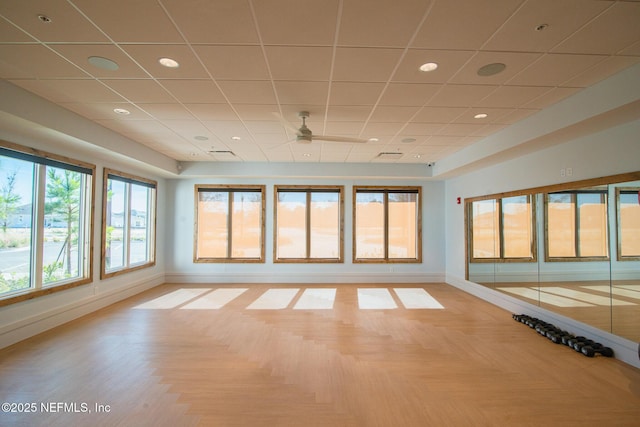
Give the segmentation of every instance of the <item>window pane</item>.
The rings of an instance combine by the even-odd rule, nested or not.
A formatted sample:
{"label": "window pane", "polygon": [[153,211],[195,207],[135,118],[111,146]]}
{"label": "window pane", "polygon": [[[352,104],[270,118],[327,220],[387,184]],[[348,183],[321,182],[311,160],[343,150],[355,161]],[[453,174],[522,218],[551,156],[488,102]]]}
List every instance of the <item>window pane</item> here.
{"label": "window pane", "polygon": [[0,156],[0,224],[2,228],[0,242],[0,294],[3,293],[21,290],[31,287],[31,280],[30,276],[32,252],[31,247],[32,237],[33,205],[34,163],[15,159],[8,157]]}
{"label": "window pane", "polygon": [[260,192],[233,192],[233,199],[232,228],[232,258],[261,258],[261,209],[262,205]]}
{"label": "window pane", "polygon": [[529,258],[533,257],[532,250],[532,210],[529,196],[524,195],[502,199],[503,230],[504,258]]}
{"label": "window pane", "polygon": [[340,212],[339,193],[319,192],[311,193],[310,222],[311,258],[340,258]]}
{"label": "window pane", "polygon": [[384,222],[385,217],[384,208],[384,193],[356,193],[356,222],[355,226],[356,244],[356,258],[385,259],[384,240],[384,231],[385,227]]}
{"label": "window pane", "polygon": [[229,192],[198,192],[198,215],[197,222],[198,226],[197,245],[197,256],[203,258],[227,258],[227,241],[228,235],[227,231],[229,198]]}
{"label": "window pane", "polygon": [[43,260],[43,285],[51,284],[61,280],[79,277],[82,273],[82,242],[79,247],[79,237],[82,231],[82,198],[83,176],[78,172],[47,166],[46,171],[45,220],[47,226],[44,231]]}
{"label": "window pane", "polygon": [[149,217],[150,197],[151,189],[145,186],[131,184],[131,197],[130,222],[130,264],[134,264],[143,263],[149,261],[149,245],[150,239],[149,232],[150,228],[148,219]]}
{"label": "window pane", "polygon": [[576,252],[575,247],[576,237],[575,233],[576,225],[574,202],[571,194],[558,194],[548,194],[547,213],[547,237],[548,241],[549,257],[576,257]]}
{"label": "window pane", "polygon": [[105,264],[106,270],[110,270],[124,267],[125,254],[124,233],[125,221],[126,217],[125,212],[125,183],[121,181],[108,179],[106,218],[107,224],[106,235]]}
{"label": "window pane", "polygon": [[591,256],[608,256],[607,237],[607,208],[606,199],[604,194],[587,194],[583,193],[577,195],[579,214],[579,248],[580,256],[586,257]]}
{"label": "window pane", "polygon": [[498,258],[500,255],[499,240],[499,227],[497,201],[493,199],[491,200],[476,201],[472,203],[472,236],[473,258]]}
{"label": "window pane", "polygon": [[306,192],[278,192],[277,220],[277,258],[306,258]]}
{"label": "window pane", "polygon": [[620,256],[631,257],[640,257],[640,194],[637,192],[629,193],[625,192],[620,194],[619,202],[620,206]]}
{"label": "window pane", "polygon": [[406,259],[417,257],[417,194],[413,193],[390,193],[388,196],[388,204],[389,250],[388,257]]}

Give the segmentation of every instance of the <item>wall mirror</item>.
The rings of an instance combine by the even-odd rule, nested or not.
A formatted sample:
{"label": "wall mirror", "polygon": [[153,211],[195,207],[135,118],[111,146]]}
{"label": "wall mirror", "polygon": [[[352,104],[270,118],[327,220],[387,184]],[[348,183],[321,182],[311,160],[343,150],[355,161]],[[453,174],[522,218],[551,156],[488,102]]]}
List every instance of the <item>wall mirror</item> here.
{"label": "wall mirror", "polygon": [[640,234],[640,172],[619,175],[466,199],[465,204],[467,280],[483,285],[581,322],[636,342],[640,342]]}

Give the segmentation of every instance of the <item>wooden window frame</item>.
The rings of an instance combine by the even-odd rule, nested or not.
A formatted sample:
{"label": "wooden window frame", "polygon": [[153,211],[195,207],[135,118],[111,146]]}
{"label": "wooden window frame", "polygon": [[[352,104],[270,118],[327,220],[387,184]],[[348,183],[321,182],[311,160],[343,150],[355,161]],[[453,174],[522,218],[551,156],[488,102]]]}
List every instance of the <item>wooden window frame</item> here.
{"label": "wooden window frame", "polygon": [[[344,186],[287,185],[276,185],[274,188],[274,227],[273,250],[273,263],[344,263]],[[306,252],[307,256],[304,258],[278,258],[278,238],[277,240],[278,225],[277,218],[278,196],[281,191],[285,192],[306,193],[306,213]],[[311,210],[310,206],[311,196],[314,193],[338,193],[339,213],[340,216],[338,228],[339,238],[339,254],[338,258],[314,258],[310,257],[312,244],[310,231],[311,225],[310,220]]]}
{"label": "wooden window frame", "polygon": [[[101,258],[101,279],[105,279],[138,270],[155,266],[156,262],[157,214],[157,181],[152,180],[112,169],[104,168],[103,173],[102,210],[102,237]],[[148,202],[150,209],[147,220],[150,242],[148,242],[149,259],[147,262],[131,265],[130,260],[130,253],[127,249],[125,252],[126,259],[123,267],[106,271],[107,231],[108,181],[112,176],[114,180],[123,182],[130,185],[134,184],[144,186],[152,189],[151,198]],[[123,228],[125,228],[123,238],[123,243],[129,247],[130,241],[130,224],[128,218],[124,223]],[[129,218],[131,211],[131,203],[125,202],[126,210],[125,217]],[[131,197],[129,189],[127,194]],[[125,236],[129,237],[125,242]]]}
{"label": "wooden window frame", "polygon": [[[620,195],[623,194],[634,193],[638,195],[640,192],[640,187],[616,187],[615,192],[616,223],[617,243],[617,261],[640,261],[640,255],[622,256],[622,228],[620,199]],[[638,196],[640,199],[640,195]]]}
{"label": "wooden window frame", "polygon": [[[582,188],[575,190],[566,190],[554,192],[548,192],[543,194],[544,202],[544,230],[545,262],[581,262],[610,261],[610,253],[609,249],[610,239],[609,229],[605,226],[607,255],[605,256],[580,256],[580,216],[578,204],[578,194],[600,194],[605,206],[605,215],[609,217],[608,206],[608,194],[606,189]],[[574,228],[575,234],[575,239],[574,243],[576,256],[572,256],[553,257],[549,255],[548,208],[549,194],[572,194],[571,199],[574,206],[575,219]],[[605,221],[608,225],[609,220]]]}
{"label": "wooden window frame", "polygon": [[[406,264],[411,263],[422,263],[422,186],[353,186],[353,193],[352,197],[353,209],[352,228],[353,226],[352,241],[352,252],[353,262],[358,264],[377,263],[389,264],[394,263]],[[417,194],[416,209],[417,207],[416,220],[416,258],[389,258],[388,201],[388,195],[391,193],[406,193]],[[357,258],[357,225],[356,221],[357,211],[357,195],[359,192],[366,193],[384,193],[384,258]]]}
{"label": "wooden window frame", "polygon": [[[227,185],[205,184],[196,184],[194,187],[194,229],[193,263],[265,263],[265,227],[266,205],[266,185]],[[260,228],[261,232],[260,241],[260,258],[255,258],[227,257],[222,258],[202,257],[198,257],[198,215],[199,193],[202,191],[215,192],[215,190],[229,193],[250,191],[260,193],[261,197],[260,220]],[[229,219],[227,223],[228,231],[228,236],[231,236],[231,223]],[[233,206],[233,199],[230,198],[230,213]],[[229,238],[227,244],[229,249],[231,243],[231,239]],[[228,248],[227,253],[230,253]]]}
{"label": "wooden window frame", "polygon": [[[519,194],[496,198],[478,198],[466,203],[467,207],[468,225],[467,233],[468,237],[468,258],[471,263],[508,263],[537,262],[537,252],[536,211],[536,200],[535,195],[529,194]],[[528,196],[531,209],[531,249],[532,257],[504,257],[505,240],[504,233],[503,200],[520,196]],[[500,247],[500,254],[498,257],[476,258],[473,255],[473,202],[483,201],[486,200],[496,200],[498,209],[498,228]]]}
{"label": "wooden window frame", "polygon": [[[90,182],[85,184],[82,203],[85,207],[82,214],[86,222],[84,233],[83,248],[84,258],[82,263],[83,273],[81,277],[56,284],[43,285],[41,268],[41,257],[37,254],[42,248],[32,246],[30,252],[33,260],[40,258],[40,262],[35,262],[36,265],[32,266],[32,271],[36,273],[36,279],[32,277],[29,288],[8,293],[0,296],[0,307],[9,305],[55,293],[93,282],[93,259],[94,211],[96,166],[92,164],[6,141],[0,139],[0,148],[9,152],[13,152],[16,158],[22,156],[31,157],[38,160],[32,163],[72,170],[79,171],[90,178]],[[44,223],[38,223],[37,214],[45,208],[41,206],[32,218],[32,233],[42,234],[44,230]],[[39,195],[33,197],[40,197],[43,201],[46,188],[42,188],[34,182],[34,190],[39,187]],[[32,237],[32,241],[42,243],[41,239]]]}

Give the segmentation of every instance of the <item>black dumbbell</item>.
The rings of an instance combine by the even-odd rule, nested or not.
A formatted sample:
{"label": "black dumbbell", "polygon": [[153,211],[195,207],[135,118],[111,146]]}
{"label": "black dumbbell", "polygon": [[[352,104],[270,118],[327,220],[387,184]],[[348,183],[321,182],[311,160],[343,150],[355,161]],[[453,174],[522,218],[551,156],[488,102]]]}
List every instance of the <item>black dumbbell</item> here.
{"label": "black dumbbell", "polygon": [[592,345],[590,346],[582,346],[581,351],[586,357],[593,357],[597,354],[600,354],[605,357],[613,357],[614,353],[612,349],[608,347],[604,347],[598,344],[597,346]]}
{"label": "black dumbbell", "polygon": [[581,349],[586,346],[590,346],[592,347],[596,344],[593,340],[587,339],[589,340],[581,341],[574,343],[573,348],[576,352],[581,352]]}
{"label": "black dumbbell", "polygon": [[574,344],[578,342],[581,342],[586,340],[586,337],[582,336],[575,336],[573,337],[568,339],[566,343],[566,344],[568,347],[573,348]]}

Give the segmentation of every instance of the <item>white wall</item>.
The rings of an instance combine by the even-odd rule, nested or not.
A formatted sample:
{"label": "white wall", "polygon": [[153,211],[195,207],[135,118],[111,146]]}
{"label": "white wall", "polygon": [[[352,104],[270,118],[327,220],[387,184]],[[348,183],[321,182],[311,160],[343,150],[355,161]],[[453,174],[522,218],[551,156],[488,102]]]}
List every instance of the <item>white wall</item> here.
{"label": "white wall", "polygon": [[[313,282],[321,283],[396,282],[444,282],[444,213],[443,204],[444,182],[428,182],[424,180],[390,180],[330,178],[268,178],[257,176],[253,178],[193,178],[168,181],[167,217],[174,218],[167,235],[167,282],[231,283],[270,282],[292,283]],[[194,208],[194,188],[195,184],[253,184],[266,185],[266,222],[265,263],[193,263]],[[345,185],[344,264],[299,264],[273,263],[273,241],[274,185]],[[352,264],[352,185],[402,185],[423,187],[423,220],[422,224],[423,238],[423,264]],[[248,167],[238,163],[234,168],[242,176],[240,169]],[[349,167],[342,164],[342,173]],[[398,173],[402,172],[402,166],[398,165]]]}
{"label": "white wall", "polygon": [[[464,206],[455,204],[456,197],[466,198],[600,177],[640,170],[640,120],[636,120],[514,159],[447,180],[445,184],[446,248],[446,281],[453,285],[513,312],[537,314],[566,329],[582,331],[618,349],[618,356],[629,363],[638,365],[637,344],[611,335],[507,296],[465,280],[465,253]],[[561,176],[560,171],[567,168],[572,168],[572,177]]]}
{"label": "white wall", "polygon": [[[164,229],[167,222],[166,211],[166,184],[164,178],[155,175],[146,170],[138,169],[129,162],[123,161],[102,151],[94,150],[74,143],[61,141],[59,135],[48,137],[47,134],[27,135],[0,130],[0,139],[31,147],[97,165],[95,180],[93,251],[93,281],[88,284],[0,308],[0,348],[4,347],[86,314],[164,282],[166,258],[162,249],[165,245]],[[125,274],[102,281],[100,277],[102,206],[102,175],[104,166],[158,181],[157,198],[158,202],[157,229],[157,245],[158,249],[156,266]]]}

